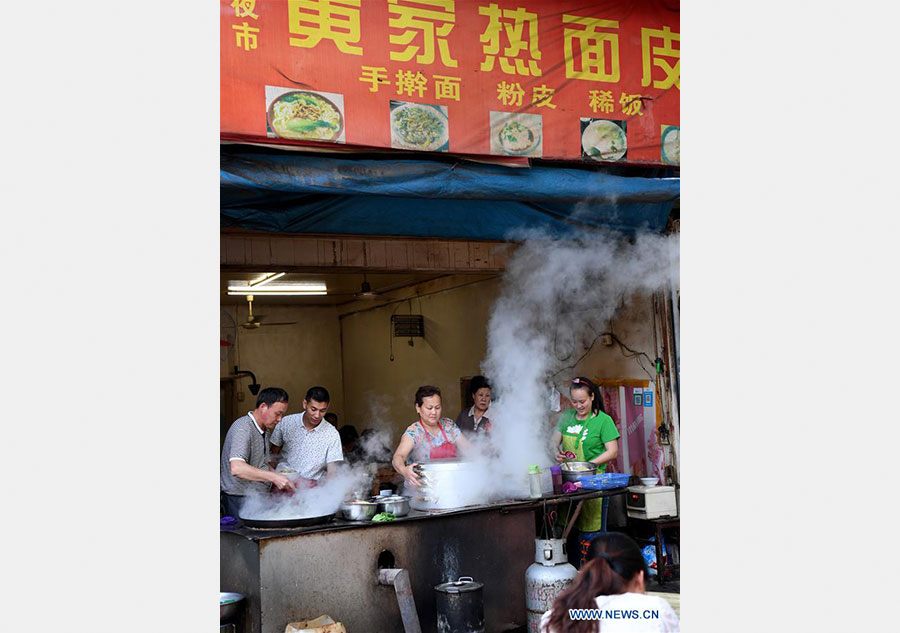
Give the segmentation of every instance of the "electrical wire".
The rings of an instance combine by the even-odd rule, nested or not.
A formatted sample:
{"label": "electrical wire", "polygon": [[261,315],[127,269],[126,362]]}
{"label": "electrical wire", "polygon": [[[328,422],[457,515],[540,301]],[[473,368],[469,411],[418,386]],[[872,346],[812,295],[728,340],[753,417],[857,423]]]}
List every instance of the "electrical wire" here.
{"label": "electrical wire", "polygon": [[[640,356],[644,356],[653,366],[654,362],[646,353],[633,350],[626,345],[611,331],[598,334],[591,342],[587,349],[573,364],[563,368],[551,375],[551,379],[555,379],[562,372],[574,369],[591,351],[598,340],[605,335],[610,336],[612,340],[620,346],[620,351],[625,358],[634,358],[643,371],[647,374],[650,379],[653,380],[653,374],[647,370],[641,361]],[[623,350],[626,350],[631,353],[626,354]]]}
{"label": "electrical wire", "polygon": [[[392,362],[395,360],[392,347],[393,339],[393,323],[392,318],[389,318],[389,350],[390,352],[389,361]],[[399,307],[402,306],[402,301],[396,304],[390,316],[393,317]]]}
{"label": "electrical wire", "polygon": [[[633,350],[626,345],[613,333],[609,331],[608,335],[611,336],[612,340],[620,346],[620,351],[625,358],[634,358],[645,373],[653,380],[653,374],[645,368],[639,357],[644,356],[649,361],[652,367],[654,364],[654,360],[649,357],[646,353]],[[631,353],[626,354],[622,349],[626,350]]]}
{"label": "electrical wire", "polygon": [[[234,362],[235,366],[238,367],[240,366],[240,346],[238,345],[239,341],[241,327],[235,326],[235,339]],[[238,320],[239,307],[235,304],[235,322],[239,321]]]}

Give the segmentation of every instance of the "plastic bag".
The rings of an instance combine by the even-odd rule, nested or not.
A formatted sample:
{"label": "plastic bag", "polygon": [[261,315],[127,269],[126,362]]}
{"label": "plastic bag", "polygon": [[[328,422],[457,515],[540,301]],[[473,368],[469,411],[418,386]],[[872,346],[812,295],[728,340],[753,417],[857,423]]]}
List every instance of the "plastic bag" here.
{"label": "plastic bag", "polygon": [[285,629],[285,633],[346,633],[346,629],[342,623],[336,622],[328,615],[322,615],[312,620],[289,623]]}
{"label": "plastic bag", "polygon": [[649,576],[656,576],[657,572],[657,562],[655,545],[651,544],[642,548],[642,552],[648,571]]}

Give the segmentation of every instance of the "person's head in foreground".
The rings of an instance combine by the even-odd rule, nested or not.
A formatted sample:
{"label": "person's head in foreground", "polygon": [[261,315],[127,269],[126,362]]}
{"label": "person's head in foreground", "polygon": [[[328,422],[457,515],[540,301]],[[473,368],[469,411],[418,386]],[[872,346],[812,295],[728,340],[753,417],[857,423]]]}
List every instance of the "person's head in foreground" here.
{"label": "person's head in foreground", "polygon": [[[572,621],[569,616],[569,609],[597,609],[596,597],[601,596],[628,593],[645,593],[646,565],[640,549],[632,539],[624,534],[609,532],[598,536],[591,542],[585,564],[572,584],[557,597],[552,606],[547,629],[556,633],[595,633],[598,629],[598,620]],[[599,630],[603,631],[602,622]]]}

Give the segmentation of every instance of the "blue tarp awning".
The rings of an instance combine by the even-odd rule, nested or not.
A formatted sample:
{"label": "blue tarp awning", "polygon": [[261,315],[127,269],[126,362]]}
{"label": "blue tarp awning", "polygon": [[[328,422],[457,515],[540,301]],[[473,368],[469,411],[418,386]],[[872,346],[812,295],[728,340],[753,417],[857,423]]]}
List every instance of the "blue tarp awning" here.
{"label": "blue tarp awning", "polygon": [[293,233],[384,235],[501,240],[521,230],[541,228],[554,235],[566,235],[584,228],[608,228],[630,232],[640,228],[657,232],[664,228],[672,206],[679,196],[680,179],[616,176],[591,170],[537,166],[525,169],[481,164],[405,159],[348,159],[295,154],[256,153],[251,151],[221,154],[221,225],[225,227]]}

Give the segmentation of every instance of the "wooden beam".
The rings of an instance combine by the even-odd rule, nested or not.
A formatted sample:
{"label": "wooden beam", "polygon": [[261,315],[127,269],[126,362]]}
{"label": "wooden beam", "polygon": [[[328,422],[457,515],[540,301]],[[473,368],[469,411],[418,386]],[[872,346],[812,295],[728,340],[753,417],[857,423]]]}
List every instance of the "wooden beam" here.
{"label": "wooden beam", "polygon": [[501,241],[482,241],[389,237],[373,237],[321,235],[293,235],[235,231],[220,232],[220,266],[223,271],[257,271],[277,268],[279,272],[313,272],[326,271],[357,272],[427,272],[444,273],[477,272],[487,273],[503,271],[515,244]]}

